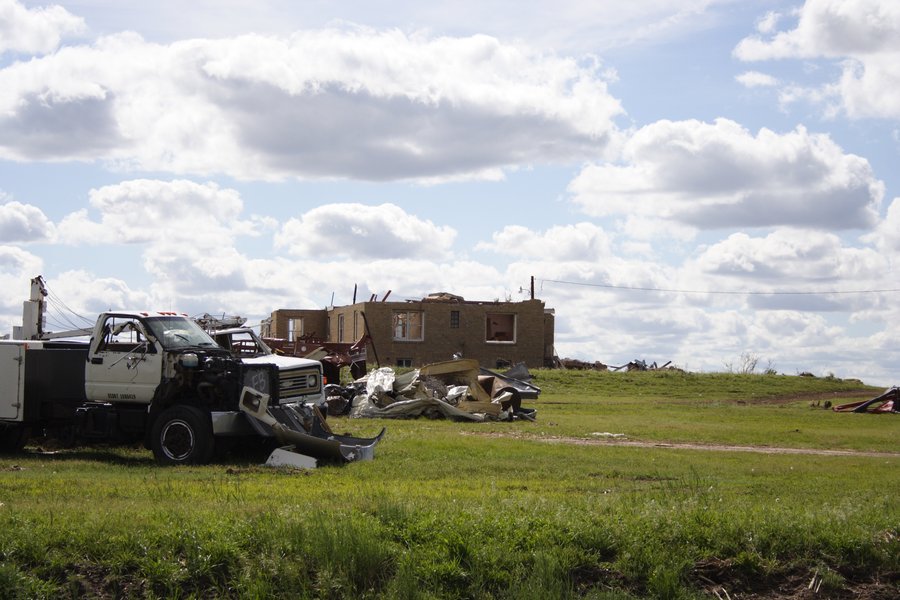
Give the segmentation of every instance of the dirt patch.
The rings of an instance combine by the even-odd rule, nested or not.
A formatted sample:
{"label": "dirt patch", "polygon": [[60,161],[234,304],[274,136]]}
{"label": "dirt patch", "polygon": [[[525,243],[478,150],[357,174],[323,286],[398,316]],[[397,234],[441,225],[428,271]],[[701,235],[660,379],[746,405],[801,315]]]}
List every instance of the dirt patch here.
{"label": "dirt patch", "polygon": [[688,577],[695,586],[704,590],[710,597],[727,598],[794,600],[819,598],[869,600],[885,600],[897,598],[900,573],[888,573],[830,572],[824,575],[820,571],[801,568],[766,574],[748,572],[730,560],[710,559],[696,564]]}
{"label": "dirt patch", "polygon": [[799,402],[808,402],[813,405],[819,405],[829,401],[833,404],[839,404],[838,400],[872,398],[878,395],[869,389],[862,389],[858,390],[847,390],[831,392],[814,392],[793,394],[777,396],[735,400],[739,404],[773,404],[777,405],[794,403]]}
{"label": "dirt patch", "polygon": [[868,399],[876,396],[881,392],[874,392],[870,389],[858,389],[827,392],[807,392],[768,396],[764,396],[721,398],[688,398],[666,399],[666,403],[681,405],[697,405],[698,403],[715,404],[760,405],[784,405],[801,402],[805,402],[813,406],[823,406],[828,402],[834,405],[854,400]]}
{"label": "dirt patch", "polygon": [[838,450],[758,446],[745,446],[714,444],[704,444],[680,442],[650,442],[619,439],[591,439],[554,437],[552,438],[535,438],[536,440],[551,443],[566,443],[576,445],[596,445],[625,446],[648,448],[667,448],[683,450],[697,450],[758,453],[769,454],[787,454],[829,456],[855,456],[900,458],[900,453],[894,452],[882,452],[847,450]]}
{"label": "dirt patch", "polygon": [[783,454],[825,456],[842,456],[896,458],[900,458],[900,452],[884,452],[849,450],[836,450],[809,448],[799,448],[760,446],[747,446],[682,442],[668,442],[629,440],[618,437],[607,437],[595,438],[583,438],[556,436],[534,436],[516,435],[496,432],[488,433],[473,432],[465,435],[480,435],[499,438],[511,438],[548,443],[565,444],[587,446],[619,446],[628,447],[731,452],[741,452],[771,454]]}

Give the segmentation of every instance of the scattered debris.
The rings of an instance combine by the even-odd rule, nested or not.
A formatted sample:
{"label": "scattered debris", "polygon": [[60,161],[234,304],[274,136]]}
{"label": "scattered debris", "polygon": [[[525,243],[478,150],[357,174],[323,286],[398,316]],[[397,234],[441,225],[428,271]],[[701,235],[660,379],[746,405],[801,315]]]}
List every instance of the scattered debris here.
{"label": "scattered debris", "polygon": [[655,362],[649,364],[645,361],[641,359],[636,359],[624,365],[618,366],[607,365],[599,361],[593,362],[587,362],[576,359],[565,358],[558,361],[559,366],[563,369],[575,370],[618,371],[622,370],[633,371],[668,370],[678,370],[677,367],[671,366],[672,360],[660,365]]}
{"label": "scattered debris", "polygon": [[286,446],[284,447],[276,448],[270,455],[265,463],[265,466],[276,467],[288,467],[300,469],[313,469],[318,467],[318,459],[298,453],[292,450],[293,446]]}
{"label": "scattered debris", "polygon": [[664,370],[670,365],[672,361],[668,361],[659,367],[655,361],[653,363],[648,365],[645,360],[636,359],[624,365],[617,367],[609,367],[613,370],[616,371],[624,369],[627,371],[637,371],[660,370]]}
{"label": "scattered debris", "polygon": [[205,312],[201,317],[195,317],[194,319],[205,331],[210,332],[217,330],[242,327],[245,323],[247,319],[238,315],[227,315],[223,314],[220,318]]}
{"label": "scattered debris", "polygon": [[599,361],[591,363],[575,359],[565,358],[560,360],[560,364],[561,368],[571,370],[591,370],[604,371],[608,370],[608,366]]}
{"label": "scattered debris", "polygon": [[366,331],[360,339],[353,343],[345,343],[329,342],[322,338],[312,335],[302,336],[293,342],[279,338],[263,338],[264,342],[278,354],[293,356],[317,360],[322,363],[324,374],[328,381],[335,382],[340,382],[340,369],[345,366],[350,368],[352,378],[359,378],[365,375],[367,359],[367,345],[374,344],[366,327]]}
{"label": "scattered debris", "polygon": [[[329,406],[344,406],[353,418],[412,418],[421,416],[475,421],[498,420],[508,421],[520,419],[535,421],[536,410],[521,407],[521,397],[536,398],[541,390],[526,381],[480,368],[477,361],[472,359],[457,359],[433,364],[398,375],[389,367],[374,370],[365,377],[344,388],[329,385],[326,391]],[[520,374],[524,365],[515,371]],[[531,378],[525,368],[525,377]]]}
{"label": "scattered debris", "polygon": [[807,587],[807,589],[813,591],[814,594],[818,594],[824,578],[819,575],[818,569],[817,569]]}
{"label": "scattered debris", "polygon": [[[241,398],[240,409],[254,418],[247,421],[263,435],[273,435],[283,446],[274,452],[267,464],[300,466],[309,467],[309,461],[351,462],[358,460],[373,460],[375,447],[385,434],[384,427],[375,438],[360,438],[334,434],[325,421],[317,407],[303,404],[293,405],[269,406],[269,396],[245,386]],[[296,453],[303,458],[286,459],[286,454]]]}
{"label": "scattered debris", "polygon": [[880,395],[869,400],[848,403],[840,405],[834,406],[833,410],[837,412],[872,413],[900,413],[900,402],[897,401],[900,396],[900,388],[895,386],[888,389]]}
{"label": "scattered debris", "polygon": [[720,595],[719,591],[716,589],[712,590],[718,600],[731,600],[731,598],[727,591],[724,587],[719,588],[724,595]]}

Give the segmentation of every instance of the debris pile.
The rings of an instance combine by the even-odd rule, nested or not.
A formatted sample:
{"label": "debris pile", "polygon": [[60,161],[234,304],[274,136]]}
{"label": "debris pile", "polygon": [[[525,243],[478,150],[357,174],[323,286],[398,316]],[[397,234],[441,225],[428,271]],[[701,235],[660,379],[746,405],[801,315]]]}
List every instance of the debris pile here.
{"label": "debris pile", "polygon": [[306,358],[321,361],[325,377],[330,381],[340,381],[340,368],[348,366],[353,377],[361,377],[366,373],[367,351],[367,345],[373,344],[370,334],[366,333],[354,343],[346,343],[330,342],[314,335],[307,335],[299,337],[296,341],[267,337],[262,340],[278,354]]}
{"label": "debris pile", "polygon": [[609,366],[599,361],[598,361],[592,363],[570,358],[564,358],[559,361],[561,368],[568,370],[586,370],[607,371]]}
{"label": "debris pile", "polygon": [[559,366],[564,369],[571,370],[621,371],[619,370],[632,371],[676,370],[676,367],[670,366],[673,361],[669,361],[659,366],[655,361],[649,364],[644,360],[640,359],[636,359],[620,366],[615,366],[607,365],[599,361],[593,362],[587,362],[576,359],[564,358],[559,361]]}
{"label": "debris pile", "polygon": [[900,388],[892,387],[880,395],[869,400],[855,402],[834,406],[833,410],[837,412],[872,413],[900,413]]}
{"label": "debris pile", "polygon": [[326,387],[327,401],[330,414],[348,414],[353,418],[413,418],[423,416],[431,418],[447,418],[456,420],[487,421],[535,420],[536,410],[520,406],[522,398],[536,398],[541,390],[529,382],[530,377],[523,365],[517,365],[513,371],[524,378],[519,379],[480,368],[476,360],[461,359],[432,364],[397,375],[392,368],[379,368],[346,387],[330,385]]}
{"label": "debris pile", "polygon": [[262,435],[272,435],[283,445],[271,454],[266,464],[272,466],[293,466],[313,469],[319,460],[339,463],[374,459],[374,448],[386,434],[384,428],[374,438],[362,438],[335,434],[328,425],[317,407],[303,403],[269,406],[269,396],[245,386],[240,399],[240,409],[251,417],[248,422],[252,428]]}
{"label": "debris pile", "polygon": [[668,361],[659,367],[655,361],[649,364],[645,361],[640,359],[636,359],[624,365],[617,367],[609,367],[615,371],[621,370],[623,369],[627,371],[647,371],[664,370],[668,368],[672,361]]}

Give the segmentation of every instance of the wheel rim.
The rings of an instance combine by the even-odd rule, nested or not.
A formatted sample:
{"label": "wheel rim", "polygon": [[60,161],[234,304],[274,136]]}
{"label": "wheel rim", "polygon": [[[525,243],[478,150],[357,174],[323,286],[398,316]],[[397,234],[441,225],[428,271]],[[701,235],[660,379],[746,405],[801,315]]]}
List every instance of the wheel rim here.
{"label": "wheel rim", "polygon": [[193,428],[186,421],[179,419],[170,421],[166,423],[160,435],[161,443],[161,448],[166,457],[173,461],[182,461],[189,457],[194,448],[195,441]]}

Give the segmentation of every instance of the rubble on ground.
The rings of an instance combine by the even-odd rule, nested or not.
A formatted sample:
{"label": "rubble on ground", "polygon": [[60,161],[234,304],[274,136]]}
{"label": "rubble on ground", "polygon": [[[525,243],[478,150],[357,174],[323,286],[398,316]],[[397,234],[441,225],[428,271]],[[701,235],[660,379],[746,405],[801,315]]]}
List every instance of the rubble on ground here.
{"label": "rubble on ground", "polygon": [[878,396],[869,400],[855,402],[834,406],[833,410],[837,412],[872,413],[900,413],[900,390],[896,387],[891,387]]}
{"label": "rubble on ground", "polygon": [[330,342],[314,335],[306,335],[298,337],[295,341],[286,340],[281,338],[266,337],[262,340],[277,354],[307,358],[320,361],[323,367],[323,372],[328,381],[339,381],[341,367],[349,367],[352,377],[361,377],[366,373],[367,351],[367,346],[373,342],[371,337],[366,331],[355,343],[346,343]]}
{"label": "rubble on ground", "polygon": [[559,363],[562,369],[569,370],[586,370],[607,371],[609,366],[599,361],[597,361],[592,363],[570,358],[564,358],[559,361]]}
{"label": "rubble on ground", "polygon": [[517,365],[514,371],[521,379],[483,369],[473,359],[460,359],[432,364],[399,374],[389,367],[376,369],[348,386],[328,385],[326,389],[329,414],[349,414],[351,418],[413,418],[423,416],[431,418],[445,418],[480,422],[487,421],[535,420],[536,410],[520,406],[522,398],[536,398],[541,390],[528,381],[531,377],[524,365]]}
{"label": "rubble on ground", "polygon": [[565,358],[559,360],[559,365],[562,369],[573,370],[618,371],[622,370],[633,371],[678,370],[672,365],[672,361],[668,361],[661,365],[656,362],[648,363],[644,360],[640,359],[636,359],[620,366],[613,366],[605,364],[599,361],[591,362],[582,361],[577,359]]}

